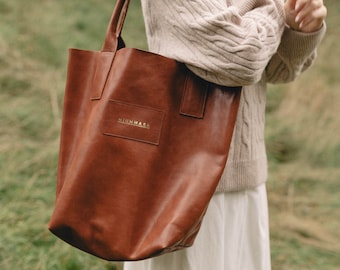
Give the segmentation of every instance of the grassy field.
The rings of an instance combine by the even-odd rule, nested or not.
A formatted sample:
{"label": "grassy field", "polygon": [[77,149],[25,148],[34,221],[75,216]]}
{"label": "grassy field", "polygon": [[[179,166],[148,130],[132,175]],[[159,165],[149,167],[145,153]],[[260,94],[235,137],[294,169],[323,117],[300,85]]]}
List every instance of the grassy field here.
{"label": "grassy field", "polygon": [[[17,269],[26,270],[74,270],[119,269],[120,265],[102,261],[68,246],[49,233],[46,226],[53,208],[60,125],[67,59],[67,48],[72,47],[94,50],[100,50],[114,1],[94,0],[83,1],[77,0],[34,0],[28,1],[14,0],[8,1],[0,0],[0,214],[0,269],[7,270]],[[339,25],[340,3],[333,0],[326,0],[329,10],[328,33],[320,49],[317,63],[297,81],[288,85],[271,86],[268,92],[267,125],[267,144],[270,163],[269,195],[273,270],[339,270],[340,260],[340,203],[339,199],[340,157],[340,119],[338,115],[340,105],[339,78],[340,32]],[[145,41],[138,1],[132,1],[124,36],[128,45],[145,48]]]}

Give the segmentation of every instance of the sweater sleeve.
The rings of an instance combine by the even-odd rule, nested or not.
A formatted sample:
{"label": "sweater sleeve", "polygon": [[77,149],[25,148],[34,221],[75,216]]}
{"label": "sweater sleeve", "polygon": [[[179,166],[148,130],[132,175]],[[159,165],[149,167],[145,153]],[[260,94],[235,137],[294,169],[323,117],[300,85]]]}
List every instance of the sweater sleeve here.
{"label": "sweater sleeve", "polygon": [[306,69],[311,66],[316,56],[316,49],[323,37],[326,31],[326,24],[324,23],[323,27],[318,31],[311,33],[304,33],[293,30],[287,27],[284,31],[281,42],[277,52],[270,61],[266,69],[266,73],[267,81],[271,83],[286,83],[292,81],[302,73]]}
{"label": "sweater sleeve", "polygon": [[233,1],[219,0],[142,0],[149,47],[150,51],[170,57],[184,63],[195,73],[202,78],[219,84],[231,86],[242,85],[250,85],[260,80],[269,61],[277,50],[284,27],[284,19],[283,0],[237,0]]}

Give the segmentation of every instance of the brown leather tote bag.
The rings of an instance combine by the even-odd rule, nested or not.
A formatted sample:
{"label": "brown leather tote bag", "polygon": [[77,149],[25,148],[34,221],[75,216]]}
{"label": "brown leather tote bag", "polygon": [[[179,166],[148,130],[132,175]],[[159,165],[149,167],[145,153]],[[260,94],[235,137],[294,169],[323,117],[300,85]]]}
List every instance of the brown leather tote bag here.
{"label": "brown leather tote bag", "polygon": [[189,71],[184,64],[162,56],[132,48],[126,48],[120,36],[129,1],[118,0],[112,15],[102,51],[69,50],[69,59],[62,124],[55,207],[49,223],[50,231],[66,242],[84,251],[104,259],[114,261],[144,259],[191,246],[197,233],[209,202],[215,190],[225,166],[239,104],[241,87],[223,87],[204,81]]}

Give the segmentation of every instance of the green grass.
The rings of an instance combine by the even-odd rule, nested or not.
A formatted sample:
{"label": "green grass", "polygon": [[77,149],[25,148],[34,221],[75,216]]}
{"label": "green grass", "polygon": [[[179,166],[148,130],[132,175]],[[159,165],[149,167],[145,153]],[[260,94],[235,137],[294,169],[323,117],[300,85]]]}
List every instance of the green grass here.
{"label": "green grass", "polygon": [[327,20],[328,30],[327,35],[318,52],[318,59],[314,66],[295,82],[288,85],[270,86],[268,98],[267,133],[266,132],[268,154],[270,161],[270,175],[268,185],[269,194],[273,269],[285,270],[306,269],[316,270],[321,269],[334,270],[339,268],[340,262],[340,234],[339,230],[340,220],[340,203],[339,199],[340,191],[339,179],[340,175],[340,119],[338,115],[340,103],[339,82],[338,72],[340,67],[338,56],[340,52],[338,44],[340,31],[338,27],[339,19],[340,5],[333,1],[325,1],[329,14]]}
{"label": "green grass", "polygon": [[[42,270],[119,269],[120,265],[103,261],[71,247],[54,237],[47,229],[47,224],[53,208],[61,113],[67,61],[67,51],[69,47],[100,51],[114,1],[95,0],[83,1],[78,0],[66,1],[35,0],[29,1],[14,0],[8,1],[0,0],[0,205],[0,269]],[[339,199],[340,153],[340,119],[337,114],[340,100],[338,72],[340,65],[337,57],[340,53],[339,40],[339,18],[340,4],[335,1],[326,1],[329,7],[328,34],[320,49],[317,64],[294,83],[289,85],[271,86],[268,92],[267,143],[270,166],[270,178],[268,184],[270,206],[273,270],[338,269],[340,264]],[[123,35],[128,46],[145,47],[145,35],[138,1],[132,1]]]}

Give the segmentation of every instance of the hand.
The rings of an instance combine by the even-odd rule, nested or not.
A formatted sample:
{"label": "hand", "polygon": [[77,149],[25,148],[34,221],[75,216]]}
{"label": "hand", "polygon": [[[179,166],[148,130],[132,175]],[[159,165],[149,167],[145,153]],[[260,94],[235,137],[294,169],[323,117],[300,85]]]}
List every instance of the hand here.
{"label": "hand", "polygon": [[288,26],[295,30],[307,33],[316,31],[320,29],[327,14],[327,9],[324,4],[322,0],[287,0],[284,5],[285,9],[286,17],[286,22]]}

